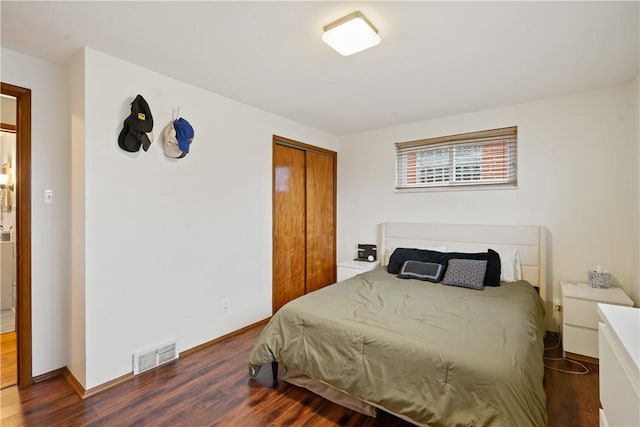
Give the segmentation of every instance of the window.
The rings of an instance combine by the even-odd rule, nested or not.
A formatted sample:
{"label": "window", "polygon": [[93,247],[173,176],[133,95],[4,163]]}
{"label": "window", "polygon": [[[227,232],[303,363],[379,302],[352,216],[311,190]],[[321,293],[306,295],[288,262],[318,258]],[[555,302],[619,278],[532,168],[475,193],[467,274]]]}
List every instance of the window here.
{"label": "window", "polygon": [[504,128],[400,143],[396,143],[396,190],[403,190],[419,188],[469,186],[470,185],[502,185],[517,186],[517,127]]}

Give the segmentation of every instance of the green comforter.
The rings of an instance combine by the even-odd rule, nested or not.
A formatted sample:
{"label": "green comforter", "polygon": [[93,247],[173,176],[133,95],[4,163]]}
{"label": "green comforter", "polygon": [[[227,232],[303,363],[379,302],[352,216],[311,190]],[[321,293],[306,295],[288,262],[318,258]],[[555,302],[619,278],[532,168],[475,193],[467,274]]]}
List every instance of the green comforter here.
{"label": "green comforter", "polygon": [[487,287],[482,291],[447,286],[415,280],[398,279],[381,268],[374,270],[301,297],[287,304],[274,315],[257,340],[249,359],[250,374],[256,374],[261,365],[276,361],[309,377],[326,383],[357,398],[420,423],[432,426],[506,426],[511,427],[542,426],[546,425],[546,407],[543,386],[543,364],[544,308],[535,290],[528,282],[503,283],[501,287]]}

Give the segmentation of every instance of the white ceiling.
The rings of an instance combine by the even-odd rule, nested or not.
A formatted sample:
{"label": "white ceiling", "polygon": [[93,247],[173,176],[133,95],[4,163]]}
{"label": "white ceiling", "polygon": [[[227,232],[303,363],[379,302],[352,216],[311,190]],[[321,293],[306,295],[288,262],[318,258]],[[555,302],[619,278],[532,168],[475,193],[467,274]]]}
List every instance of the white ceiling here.
{"label": "white ceiling", "polygon": [[[84,45],[236,100],[337,135],[573,93],[632,81],[639,74],[640,2],[308,2],[36,2],[2,0],[1,7],[1,46],[63,64]],[[379,46],[349,57],[341,57],[321,41],[322,26],[354,10],[361,10],[377,27],[382,40]]]}

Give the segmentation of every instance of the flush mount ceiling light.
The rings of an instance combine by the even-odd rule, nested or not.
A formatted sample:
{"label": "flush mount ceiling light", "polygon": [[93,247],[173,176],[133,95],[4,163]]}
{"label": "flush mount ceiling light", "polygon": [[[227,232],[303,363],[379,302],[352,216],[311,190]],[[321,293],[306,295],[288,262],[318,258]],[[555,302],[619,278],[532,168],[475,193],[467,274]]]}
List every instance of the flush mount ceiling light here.
{"label": "flush mount ceiling light", "polygon": [[337,20],[325,26],[322,40],[343,56],[348,56],[377,45],[381,40],[376,29],[366,17],[360,11],[356,11]]}

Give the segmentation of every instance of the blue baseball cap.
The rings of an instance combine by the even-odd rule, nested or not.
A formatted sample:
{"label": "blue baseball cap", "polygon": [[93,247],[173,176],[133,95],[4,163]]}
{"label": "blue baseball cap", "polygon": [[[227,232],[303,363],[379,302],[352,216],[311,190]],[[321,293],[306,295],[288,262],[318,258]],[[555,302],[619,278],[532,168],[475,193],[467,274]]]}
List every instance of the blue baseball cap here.
{"label": "blue baseball cap", "polygon": [[191,142],[192,143],[194,136],[194,131],[192,127],[187,120],[183,118],[179,118],[173,122],[173,126],[175,130],[179,149],[184,153],[188,153]]}

